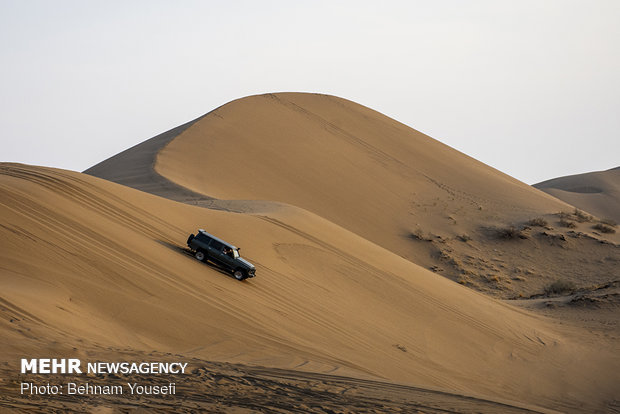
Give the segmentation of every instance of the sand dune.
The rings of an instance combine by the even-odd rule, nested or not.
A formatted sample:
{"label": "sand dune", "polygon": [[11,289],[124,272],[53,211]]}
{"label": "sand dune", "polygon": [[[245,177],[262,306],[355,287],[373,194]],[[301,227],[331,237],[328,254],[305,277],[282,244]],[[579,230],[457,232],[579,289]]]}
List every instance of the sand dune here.
{"label": "sand dune", "polygon": [[191,190],[217,198],[279,201],[301,207],[405,254],[401,239],[393,240],[431,219],[434,227],[453,234],[454,220],[465,225],[473,221],[492,220],[500,211],[503,219],[521,219],[537,214],[552,213],[566,205],[433,139],[379,113],[349,101],[331,96],[312,94],[283,93],[248,97],[227,104],[201,118],[168,144],[157,154],[156,171],[165,177]]}
{"label": "sand dune", "polygon": [[[581,289],[571,297],[552,299],[559,303],[603,301],[613,325],[618,273],[620,235],[595,233],[592,222],[558,212],[572,211],[573,206],[518,181],[377,112],[341,98],[312,94],[281,93],[243,98],[145,142],[80,173],[15,164],[0,164],[1,329],[3,336],[3,391],[16,381],[14,363],[21,355],[48,355],[52,352],[89,358],[116,355],[136,358],[173,355],[192,359],[197,369],[179,409],[250,410],[275,399],[279,410],[322,411],[347,406],[349,410],[410,410],[478,412],[559,410],[577,412],[615,408],[620,373],[617,327],[604,331],[583,329],[581,312],[565,324],[522,309],[548,307],[548,298],[529,301],[521,309],[473,290],[503,297],[540,295],[546,285],[561,276]],[[195,260],[183,246],[188,235],[201,227],[242,247],[242,253],[257,266],[257,278],[240,283],[227,274]],[[0,407],[32,409],[32,401],[8,393],[0,398]],[[81,401],[58,401],[57,410],[85,410]],[[157,401],[143,400],[150,409],[167,409]],[[126,409],[123,401],[101,401]]]}
{"label": "sand dune", "polygon": [[[385,380],[460,393],[575,411],[603,407],[617,396],[619,358],[605,338],[591,342],[583,332],[516,309],[431,273],[385,248],[315,214],[286,205],[273,212],[246,214],[204,209],[170,201],[83,174],[47,168],[2,163],[0,171],[2,286],[3,337],[2,352],[9,364],[29,350],[44,354],[53,348],[87,356],[98,350],[159,351],[212,360]],[[257,264],[258,278],[242,283],[193,259],[182,250],[186,238],[199,225],[242,247],[249,260]]]}
{"label": "sand dune", "polygon": [[[593,235],[591,224],[575,223],[576,229],[562,228],[557,212],[572,211],[574,207],[518,181],[380,113],[341,98],[319,94],[281,93],[243,98],[222,106],[178,130],[170,131],[93,167],[87,173],[172,199],[206,207],[242,212],[269,211],[282,203],[295,206],[316,214],[413,262],[475,289],[504,298],[525,297],[541,293],[547,285],[562,277],[583,287],[620,278],[615,260],[620,260],[619,235]],[[512,227],[519,229],[528,227],[517,240],[505,240],[501,232]],[[529,226],[528,221],[542,217],[547,224],[542,227]]]}
{"label": "sand dune", "polygon": [[557,198],[604,219],[606,218],[614,220],[616,222],[620,222],[620,167],[604,171],[594,172],[561,177],[544,181],[533,186]]}

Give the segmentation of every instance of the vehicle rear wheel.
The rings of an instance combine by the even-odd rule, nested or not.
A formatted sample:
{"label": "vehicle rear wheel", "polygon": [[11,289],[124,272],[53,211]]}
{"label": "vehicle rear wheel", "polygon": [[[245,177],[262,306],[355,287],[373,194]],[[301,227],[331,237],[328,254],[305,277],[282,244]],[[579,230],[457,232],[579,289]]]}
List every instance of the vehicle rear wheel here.
{"label": "vehicle rear wheel", "polygon": [[244,279],[244,273],[242,270],[236,269],[233,274],[236,279],[240,281]]}
{"label": "vehicle rear wheel", "polygon": [[204,252],[200,251],[197,251],[195,254],[196,259],[200,261],[204,261],[205,260],[205,256]]}

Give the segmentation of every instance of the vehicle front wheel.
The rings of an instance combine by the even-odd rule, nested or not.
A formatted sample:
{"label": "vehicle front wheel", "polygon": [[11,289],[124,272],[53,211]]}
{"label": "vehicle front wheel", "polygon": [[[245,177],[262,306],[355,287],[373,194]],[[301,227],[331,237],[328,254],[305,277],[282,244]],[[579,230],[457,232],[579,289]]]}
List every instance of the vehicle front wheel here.
{"label": "vehicle front wheel", "polygon": [[200,251],[197,251],[195,254],[196,259],[200,261],[204,261],[205,260],[205,256],[204,252]]}
{"label": "vehicle front wheel", "polygon": [[236,269],[233,274],[236,279],[240,281],[244,279],[245,277],[244,272],[242,270]]}

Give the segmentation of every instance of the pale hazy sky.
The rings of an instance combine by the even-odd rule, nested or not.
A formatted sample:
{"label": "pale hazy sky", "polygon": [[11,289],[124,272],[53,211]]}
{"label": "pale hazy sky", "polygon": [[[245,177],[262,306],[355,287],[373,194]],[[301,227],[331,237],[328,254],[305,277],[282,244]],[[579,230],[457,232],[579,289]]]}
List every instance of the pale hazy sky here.
{"label": "pale hazy sky", "polygon": [[367,105],[527,183],[570,174],[620,166],[620,1],[570,0],[500,1],[263,1],[58,1],[0,0],[0,160],[58,167],[81,171],[131,146],[203,114],[228,101],[248,95],[280,91],[318,92],[340,96]]}

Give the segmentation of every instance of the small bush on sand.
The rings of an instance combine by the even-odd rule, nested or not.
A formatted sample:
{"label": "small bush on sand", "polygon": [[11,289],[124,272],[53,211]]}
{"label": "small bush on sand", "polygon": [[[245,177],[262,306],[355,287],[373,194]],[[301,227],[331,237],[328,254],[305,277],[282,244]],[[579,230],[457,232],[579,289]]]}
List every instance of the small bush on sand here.
{"label": "small bush on sand", "polygon": [[589,222],[593,221],[593,217],[590,215],[578,209],[575,209],[573,214],[579,222]]}
{"label": "small bush on sand", "polygon": [[563,211],[561,211],[555,215],[559,216],[562,220],[563,219],[571,218],[571,213]]}
{"label": "small bush on sand", "polygon": [[600,223],[608,225],[615,228],[618,224],[615,220],[607,218],[606,218],[599,220]]}
{"label": "small bush on sand", "polygon": [[539,218],[534,218],[528,221],[527,223],[529,226],[536,227],[547,227],[548,225],[548,221],[541,217],[537,217]]}
{"label": "small bush on sand", "polygon": [[508,227],[496,229],[496,233],[498,238],[505,239],[526,239],[529,237],[522,231],[525,229],[520,229],[513,226]]}
{"label": "small bush on sand", "polygon": [[457,239],[463,242],[467,242],[473,239],[468,235],[466,234],[462,234],[457,236]]}
{"label": "small bush on sand", "polygon": [[557,280],[544,288],[544,290],[546,295],[553,294],[572,293],[576,288],[575,284],[569,281],[563,280]]}
{"label": "small bush on sand", "polygon": [[593,228],[602,232],[603,233],[616,233],[616,230],[612,227],[608,225],[602,223],[598,223],[594,225]]}
{"label": "small bush on sand", "polygon": [[416,229],[416,230],[410,233],[410,238],[421,241],[432,241],[432,239],[429,235],[425,235],[421,229]]}
{"label": "small bush on sand", "polygon": [[574,221],[566,220],[565,218],[561,218],[559,221],[559,223],[562,227],[571,228],[576,228],[576,224]]}

